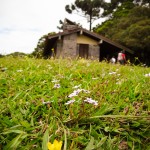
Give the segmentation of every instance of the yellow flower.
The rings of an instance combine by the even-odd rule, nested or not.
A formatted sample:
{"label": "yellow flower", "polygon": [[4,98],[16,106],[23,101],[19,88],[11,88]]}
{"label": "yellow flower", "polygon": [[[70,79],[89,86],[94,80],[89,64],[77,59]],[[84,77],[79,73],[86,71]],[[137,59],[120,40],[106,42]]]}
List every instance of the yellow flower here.
{"label": "yellow flower", "polygon": [[57,140],[54,140],[53,144],[49,142],[48,143],[48,150],[61,150],[62,145],[62,141],[58,142]]}

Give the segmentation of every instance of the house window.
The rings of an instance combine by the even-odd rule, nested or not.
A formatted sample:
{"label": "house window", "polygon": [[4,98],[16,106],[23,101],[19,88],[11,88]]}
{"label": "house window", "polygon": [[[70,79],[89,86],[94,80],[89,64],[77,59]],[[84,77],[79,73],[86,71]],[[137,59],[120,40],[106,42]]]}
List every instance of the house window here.
{"label": "house window", "polygon": [[79,47],[79,57],[83,58],[88,59],[89,49],[89,45],[87,44],[80,44]]}

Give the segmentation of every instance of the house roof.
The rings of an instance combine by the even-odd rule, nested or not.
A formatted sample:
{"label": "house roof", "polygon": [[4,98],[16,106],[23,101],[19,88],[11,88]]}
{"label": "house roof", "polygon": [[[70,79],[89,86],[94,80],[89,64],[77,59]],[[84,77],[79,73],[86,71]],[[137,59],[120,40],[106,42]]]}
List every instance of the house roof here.
{"label": "house roof", "polygon": [[75,22],[73,22],[70,20],[66,18],[64,20],[64,24],[77,25]]}
{"label": "house roof", "polygon": [[70,35],[68,34],[77,33],[81,33],[82,31],[82,34],[90,37],[98,41],[102,40],[121,49],[126,51],[132,54],[134,54],[134,52],[128,48],[124,46],[122,46],[122,45],[107,38],[103,36],[98,34],[85,29],[80,27],[75,27],[77,28],[72,28],[64,31],[62,32],[56,33],[58,34],[50,35],[49,34],[48,39],[59,38],[61,36]]}

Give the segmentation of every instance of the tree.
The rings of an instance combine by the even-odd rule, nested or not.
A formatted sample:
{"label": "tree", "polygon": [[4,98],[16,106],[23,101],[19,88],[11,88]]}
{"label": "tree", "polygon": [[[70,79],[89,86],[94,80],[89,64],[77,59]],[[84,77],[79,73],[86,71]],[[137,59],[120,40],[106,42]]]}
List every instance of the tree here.
{"label": "tree", "polygon": [[148,0],[134,0],[134,2],[140,6],[146,5],[144,6],[150,7],[150,1]]}
{"label": "tree", "polygon": [[[114,5],[112,2],[113,7],[112,5],[112,7],[116,9],[114,10],[116,11],[111,12],[110,10],[110,9],[104,11],[104,14],[102,15],[106,16],[106,13],[108,16],[108,11],[110,11],[109,13],[109,17],[108,20],[104,21],[101,26],[101,24],[95,25],[97,26],[93,28],[94,31],[103,35],[110,38],[112,34],[113,36],[114,34],[114,32],[118,31],[111,28],[112,27],[118,24],[118,20],[117,22],[116,20],[127,16],[129,13],[135,6],[131,0],[127,0],[129,1],[126,1],[119,5],[118,1],[117,1],[118,5],[116,8],[114,6],[115,5],[117,5],[116,2]],[[125,28],[127,27],[126,25]],[[106,7],[104,8],[106,9]]]}
{"label": "tree", "polygon": [[37,46],[33,52],[32,55],[37,58],[42,58],[45,44],[46,38],[48,35],[43,35],[45,36],[42,36],[39,40],[37,44]]}
{"label": "tree", "polygon": [[[146,51],[150,51],[150,42],[149,44],[150,38],[150,8],[144,7],[135,7],[129,14],[127,17],[128,18],[123,18],[122,21],[126,22],[127,25],[128,23],[128,27],[122,32],[121,36],[123,37],[122,39],[122,43],[126,45],[127,45],[135,50]],[[120,26],[120,29],[122,29],[122,26]]]}
{"label": "tree", "polygon": [[[150,61],[148,57],[149,57],[150,53],[150,42],[149,44],[150,38],[150,8],[146,5],[141,6],[135,5],[132,9],[128,9],[128,11],[122,6],[125,4],[121,4],[123,5],[119,6],[125,9],[118,8],[112,15],[113,17],[106,21],[101,25],[95,27],[94,30],[94,31],[104,35],[114,41],[118,42],[127,47],[132,49],[135,53],[137,57],[138,56],[142,62],[147,64],[150,65]],[[123,11],[127,13],[124,14]]]}
{"label": "tree", "polygon": [[0,54],[0,58],[4,57],[4,55]]}
{"label": "tree", "polygon": [[82,14],[82,16],[86,17],[89,23],[90,27],[89,28],[91,32],[92,26],[93,21],[96,21],[94,20],[99,19],[102,13],[101,12],[102,8],[104,8],[106,4],[104,0],[76,0],[74,4],[68,5],[65,6],[65,9],[68,13],[73,14],[71,13],[76,12],[78,14]]}
{"label": "tree", "polygon": [[120,8],[120,5],[121,7],[123,3],[123,5],[126,4],[129,6],[130,5],[132,10],[133,6],[143,6],[150,7],[150,1],[148,0],[111,0],[111,1],[109,4],[108,2],[106,6],[105,4],[104,10],[103,17],[105,16],[109,16],[110,18],[114,16],[111,15],[114,14],[115,11],[119,9],[117,8]]}
{"label": "tree", "polygon": [[60,26],[57,26],[57,29],[62,30],[63,30],[63,21],[61,20],[59,20]]}
{"label": "tree", "polygon": [[47,39],[49,35],[52,35],[56,33],[54,32],[50,32],[52,33],[49,33],[45,35],[42,36],[39,40],[37,44],[37,46],[33,52],[32,53],[33,56],[37,58],[43,58],[45,54],[44,53],[44,48],[46,43],[46,39]]}
{"label": "tree", "polygon": [[6,55],[7,56],[20,57],[28,56],[29,55],[22,52],[14,52]]}

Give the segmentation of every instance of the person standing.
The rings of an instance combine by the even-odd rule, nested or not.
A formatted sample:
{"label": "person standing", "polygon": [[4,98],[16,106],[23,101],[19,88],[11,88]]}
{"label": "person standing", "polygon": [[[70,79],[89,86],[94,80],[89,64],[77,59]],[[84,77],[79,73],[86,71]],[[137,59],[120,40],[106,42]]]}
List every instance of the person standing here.
{"label": "person standing", "polygon": [[123,61],[123,65],[125,65],[126,61],[126,58],[125,51],[122,52]]}
{"label": "person standing", "polygon": [[123,65],[125,64],[126,60],[125,52],[123,51],[122,51],[118,53],[118,58],[117,59],[120,64]]}
{"label": "person standing", "polygon": [[111,63],[114,64],[116,63],[116,58],[113,56],[110,60]]}

